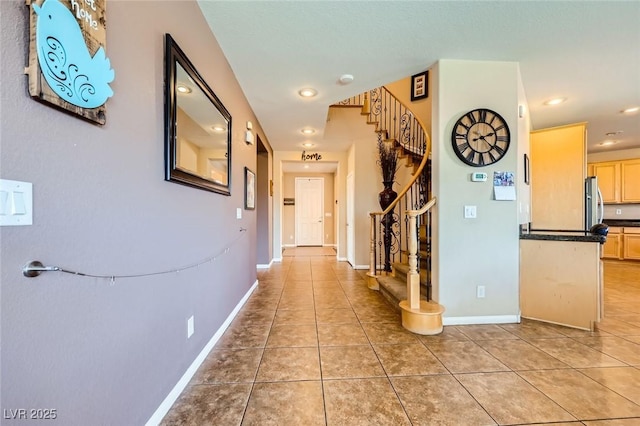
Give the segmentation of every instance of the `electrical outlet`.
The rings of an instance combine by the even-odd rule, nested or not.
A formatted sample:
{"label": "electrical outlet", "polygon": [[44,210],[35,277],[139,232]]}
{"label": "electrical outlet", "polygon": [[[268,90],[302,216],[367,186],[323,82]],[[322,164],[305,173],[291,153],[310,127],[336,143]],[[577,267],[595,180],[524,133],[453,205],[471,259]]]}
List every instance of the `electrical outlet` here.
{"label": "electrical outlet", "polygon": [[617,215],[621,215],[622,213],[622,209],[616,209],[615,214]]}
{"label": "electrical outlet", "polygon": [[485,296],[485,286],[477,286],[477,298],[484,298]]}
{"label": "electrical outlet", "polygon": [[194,317],[193,315],[187,319],[187,338],[190,338],[194,333]]}

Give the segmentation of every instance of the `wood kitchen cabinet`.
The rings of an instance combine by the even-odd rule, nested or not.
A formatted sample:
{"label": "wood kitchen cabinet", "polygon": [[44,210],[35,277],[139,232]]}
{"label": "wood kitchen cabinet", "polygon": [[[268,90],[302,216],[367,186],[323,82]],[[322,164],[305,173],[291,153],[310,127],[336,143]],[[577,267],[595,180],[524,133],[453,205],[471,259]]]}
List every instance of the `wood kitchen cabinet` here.
{"label": "wood kitchen cabinet", "polygon": [[627,160],[604,162],[592,163],[588,164],[589,175],[594,175],[598,177],[598,185],[602,193],[604,203],[612,204],[615,203],[640,203],[640,159]]}
{"label": "wood kitchen cabinet", "polygon": [[581,329],[593,331],[596,323],[601,320],[603,304],[602,274],[602,263],[600,259],[600,244],[595,242],[556,241],[547,240],[520,239],[520,304],[522,317]]}
{"label": "wood kitchen cabinet", "polygon": [[598,177],[598,185],[601,191],[604,203],[615,203],[620,201],[620,162],[606,162],[602,163],[593,163],[593,174]]}
{"label": "wood kitchen cabinet", "polygon": [[640,203],[640,159],[621,161],[620,165],[621,181],[621,202],[626,203]]}
{"label": "wood kitchen cabinet", "polygon": [[623,259],[623,238],[622,234],[623,228],[615,227],[609,227],[609,231],[607,237],[607,239],[603,246],[602,251],[602,257],[610,259]]}
{"label": "wood kitchen cabinet", "polygon": [[623,241],[623,253],[624,259],[640,260],[640,228],[624,228]]}

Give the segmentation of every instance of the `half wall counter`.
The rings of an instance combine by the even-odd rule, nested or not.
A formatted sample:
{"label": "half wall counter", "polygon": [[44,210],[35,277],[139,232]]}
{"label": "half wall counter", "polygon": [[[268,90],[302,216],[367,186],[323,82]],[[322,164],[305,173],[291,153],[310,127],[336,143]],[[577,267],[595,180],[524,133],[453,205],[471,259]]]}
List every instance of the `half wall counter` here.
{"label": "half wall counter", "polygon": [[607,237],[582,231],[544,230],[531,230],[520,234],[520,303],[521,317],[575,328],[593,331],[596,323],[601,320],[603,313],[603,300],[601,248]]}

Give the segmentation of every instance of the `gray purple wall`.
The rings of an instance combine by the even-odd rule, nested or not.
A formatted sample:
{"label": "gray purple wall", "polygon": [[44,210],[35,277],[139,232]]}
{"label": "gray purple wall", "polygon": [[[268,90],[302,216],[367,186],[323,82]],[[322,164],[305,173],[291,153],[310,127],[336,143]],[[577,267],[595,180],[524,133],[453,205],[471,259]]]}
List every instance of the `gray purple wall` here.
{"label": "gray purple wall", "polygon": [[[56,409],[58,418],[45,424],[78,425],[140,425],[147,421],[256,280],[256,211],[243,211],[243,219],[236,219],[236,208],[243,207],[243,167],[256,170],[256,147],[244,144],[245,122],[251,120],[264,143],[268,144],[230,68],[194,1],[107,1],[107,55],[115,72],[114,95],[107,103],[107,124],[100,127],[32,100],[27,93],[27,77],[22,73],[27,64],[28,14],[23,0],[0,2],[1,53],[0,85],[0,178],[33,182],[33,226],[1,227],[1,415],[16,409]],[[233,116],[232,196],[228,197],[164,181],[163,102],[163,34],[170,33]],[[23,277],[21,269],[30,260],[96,274],[133,274],[171,270],[212,256],[228,247],[230,251],[212,263],[181,272],[134,279],[104,280],[51,272],[32,279]],[[8,420],[0,417],[2,425],[44,424],[40,421]],[[186,339],[187,319],[195,315],[195,335]],[[249,230],[241,235],[240,226]]]}

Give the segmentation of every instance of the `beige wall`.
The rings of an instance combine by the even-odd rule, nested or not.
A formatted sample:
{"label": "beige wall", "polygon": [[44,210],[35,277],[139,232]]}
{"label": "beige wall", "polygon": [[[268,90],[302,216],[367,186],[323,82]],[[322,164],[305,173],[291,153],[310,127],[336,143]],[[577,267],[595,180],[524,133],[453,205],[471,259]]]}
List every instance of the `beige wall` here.
{"label": "beige wall", "polygon": [[631,149],[611,151],[594,153],[587,153],[587,163],[600,162],[620,160],[640,158],[640,147],[635,149]]}
{"label": "beige wall", "polygon": [[[526,103],[520,81],[518,64],[510,62],[498,62],[442,60],[432,68],[433,120],[433,187],[437,202],[434,218],[434,257],[433,262],[434,298],[446,307],[445,324],[496,322],[513,322],[519,319],[519,258],[518,201],[494,201],[492,179],[494,171],[518,171],[528,139],[520,128],[526,125],[525,120],[518,118],[518,104]],[[498,162],[480,169],[489,175],[488,182],[470,182],[470,174],[478,169],[464,164],[456,156],[451,145],[452,125],[463,114],[481,106],[498,112],[506,119],[511,131],[512,141],[508,153]],[[477,205],[477,219],[465,219],[463,213],[465,205]],[[476,298],[476,292],[478,285],[485,286],[486,298]],[[519,176],[516,184],[522,184]]]}
{"label": "beige wall", "polygon": [[[349,151],[349,172],[354,174],[354,216],[355,222],[353,226],[354,233],[355,267],[363,269],[369,267],[370,251],[370,212],[382,211],[378,202],[378,193],[383,190],[381,170],[377,164],[377,153],[376,136],[374,132],[355,141]],[[394,185],[394,189],[398,189],[398,185]]]}
{"label": "beige wall", "polygon": [[[332,173],[283,173],[283,198],[295,198],[295,181],[297,177],[318,177],[324,179],[324,220],[323,245],[335,245],[335,218],[337,210],[334,193],[335,184],[334,181],[336,176]],[[296,239],[295,205],[287,206],[283,205],[283,241],[284,246],[295,245]]]}

